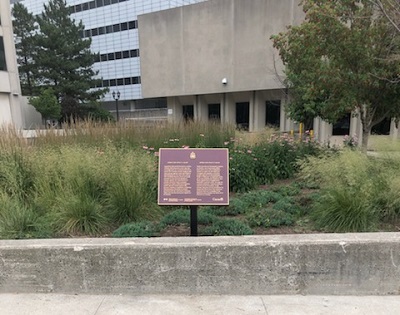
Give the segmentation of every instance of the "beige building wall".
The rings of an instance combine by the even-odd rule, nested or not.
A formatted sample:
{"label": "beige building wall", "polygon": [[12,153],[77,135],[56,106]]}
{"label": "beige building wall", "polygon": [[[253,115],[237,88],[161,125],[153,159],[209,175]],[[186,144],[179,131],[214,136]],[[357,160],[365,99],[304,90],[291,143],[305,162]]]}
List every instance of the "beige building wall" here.
{"label": "beige building wall", "polygon": [[[211,118],[210,106],[220,105],[220,122],[236,123],[239,128],[242,124],[238,120],[238,104],[246,103],[248,107],[248,118],[245,124],[249,131],[256,131],[265,128],[268,118],[267,101],[280,101],[279,130],[287,132],[299,130],[299,124],[289,119],[283,108],[289,97],[282,83],[284,78],[283,67],[277,52],[272,46],[271,35],[285,31],[288,25],[299,25],[305,17],[299,0],[210,0],[201,3],[143,15],[138,17],[141,64],[142,97],[168,97],[168,118],[175,121],[184,119],[183,112],[186,106],[193,107],[193,119],[206,120]],[[341,145],[343,141],[343,135],[333,136],[334,126],[316,117],[313,124],[315,137],[319,142]],[[356,135],[361,140],[361,122],[357,116],[350,119],[350,127],[347,132],[352,136]],[[398,137],[398,131],[392,122],[391,133],[394,137]]]}
{"label": "beige building wall", "polygon": [[[0,70],[0,125],[13,125],[18,128],[22,128],[24,124],[21,111],[20,100],[21,93],[18,72],[12,26],[10,6],[9,0],[0,0],[0,41],[4,42],[0,45],[4,47],[0,53],[5,59],[0,58],[2,64]],[[6,67],[4,67],[4,60],[5,60]]]}
{"label": "beige building wall", "polygon": [[[144,97],[160,97],[208,94],[274,89],[281,88],[282,66],[276,51],[272,46],[270,36],[284,30],[287,25],[296,24],[302,21],[303,14],[298,0],[211,0],[201,3],[143,15],[138,17],[141,60],[142,93]],[[226,78],[226,84],[221,83]]]}

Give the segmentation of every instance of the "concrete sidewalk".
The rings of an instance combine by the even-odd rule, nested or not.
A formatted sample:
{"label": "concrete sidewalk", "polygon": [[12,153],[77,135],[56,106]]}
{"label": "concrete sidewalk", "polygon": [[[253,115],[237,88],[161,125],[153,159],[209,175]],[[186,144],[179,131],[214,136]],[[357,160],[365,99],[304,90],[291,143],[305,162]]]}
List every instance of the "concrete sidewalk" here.
{"label": "concrete sidewalk", "polygon": [[400,296],[270,296],[252,295],[248,296],[190,295],[146,295],[142,296],[122,295],[73,295],[51,294],[0,294],[0,315],[118,315],[128,314],[149,315],[206,314],[226,314],[230,315],[243,314],[284,315],[288,314],[311,315],[318,314],[329,315],[333,314],[358,315],[364,314],[383,315],[400,315]]}

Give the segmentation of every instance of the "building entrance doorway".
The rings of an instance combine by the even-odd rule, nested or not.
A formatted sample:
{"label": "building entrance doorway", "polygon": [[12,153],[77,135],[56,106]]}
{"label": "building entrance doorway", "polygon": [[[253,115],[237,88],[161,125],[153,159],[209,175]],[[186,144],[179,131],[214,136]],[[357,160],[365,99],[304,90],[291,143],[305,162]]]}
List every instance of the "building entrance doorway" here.
{"label": "building entrance doorway", "polygon": [[236,103],[236,124],[238,129],[249,131],[249,102],[242,102],[240,103]]}

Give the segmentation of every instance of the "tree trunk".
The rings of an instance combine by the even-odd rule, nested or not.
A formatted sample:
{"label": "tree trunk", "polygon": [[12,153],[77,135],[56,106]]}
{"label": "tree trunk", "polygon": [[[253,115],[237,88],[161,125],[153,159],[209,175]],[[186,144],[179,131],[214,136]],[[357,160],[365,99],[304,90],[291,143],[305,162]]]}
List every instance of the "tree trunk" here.
{"label": "tree trunk", "polygon": [[363,153],[367,153],[368,146],[368,142],[371,129],[371,127],[368,127],[364,128],[363,126],[362,137],[361,149]]}

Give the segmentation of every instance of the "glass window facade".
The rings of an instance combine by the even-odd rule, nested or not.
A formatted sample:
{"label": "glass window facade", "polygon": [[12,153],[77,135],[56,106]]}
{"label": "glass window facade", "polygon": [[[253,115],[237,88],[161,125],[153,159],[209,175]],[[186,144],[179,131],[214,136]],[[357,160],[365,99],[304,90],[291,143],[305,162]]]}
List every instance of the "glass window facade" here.
{"label": "glass window facade", "polygon": [[[93,68],[101,79],[97,87],[104,87],[117,86],[121,94],[121,101],[128,100],[142,100],[140,73],[140,62],[138,28],[137,16],[143,14],[191,4],[206,1],[206,0],[95,0],[66,0],[67,5],[70,9],[71,16],[76,22],[83,21],[84,29],[79,36],[83,38],[91,38],[91,50],[97,54]],[[32,14],[37,15],[41,13],[48,0],[22,0],[24,4]],[[110,93],[104,96],[103,102],[114,101]]]}
{"label": "glass window facade", "polygon": [[6,59],[5,55],[5,51],[3,37],[0,36],[0,71],[6,71],[7,69]]}

